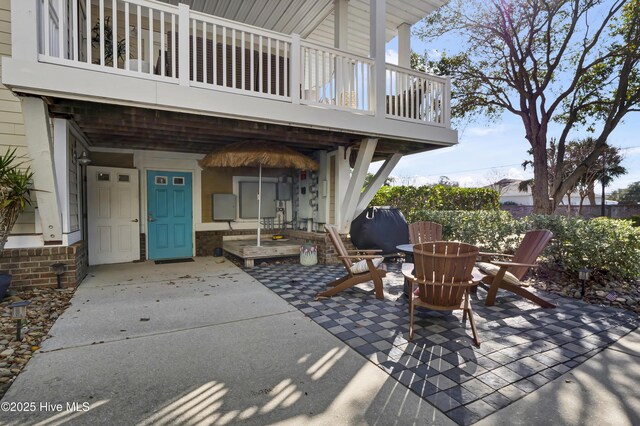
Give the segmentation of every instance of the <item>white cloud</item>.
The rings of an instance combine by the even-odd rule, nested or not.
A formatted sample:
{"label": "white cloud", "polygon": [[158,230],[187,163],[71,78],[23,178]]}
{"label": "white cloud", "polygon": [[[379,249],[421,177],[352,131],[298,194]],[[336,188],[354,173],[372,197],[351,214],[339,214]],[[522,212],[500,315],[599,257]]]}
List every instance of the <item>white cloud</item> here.
{"label": "white cloud", "polygon": [[506,126],[502,125],[496,125],[491,127],[472,127],[465,129],[464,133],[468,136],[475,137],[481,137],[491,135],[503,134],[506,130]]}
{"label": "white cloud", "polygon": [[628,149],[622,148],[623,155],[626,157],[640,155],[640,147],[633,147]]}
{"label": "white cloud", "polygon": [[516,168],[512,167],[513,168],[509,168],[506,172],[506,177],[510,179],[524,180],[525,179],[530,177],[531,176],[527,175],[523,169]]}
{"label": "white cloud", "polygon": [[394,49],[390,48],[386,50],[385,55],[385,59],[387,63],[390,63],[396,65],[398,64],[398,51]]}

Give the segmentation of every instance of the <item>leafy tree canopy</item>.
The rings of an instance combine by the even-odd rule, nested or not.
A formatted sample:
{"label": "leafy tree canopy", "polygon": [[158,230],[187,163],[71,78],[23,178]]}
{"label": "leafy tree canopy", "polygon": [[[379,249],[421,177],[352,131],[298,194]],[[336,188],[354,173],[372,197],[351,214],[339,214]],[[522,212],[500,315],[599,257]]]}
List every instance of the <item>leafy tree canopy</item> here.
{"label": "leafy tree canopy", "polygon": [[[429,61],[426,68],[453,77],[452,110],[454,117],[472,117],[483,116],[496,119],[506,112],[518,116],[523,124],[524,134],[531,146],[533,155],[534,183],[532,190],[536,212],[549,213],[597,160],[606,147],[606,141],[627,113],[640,111],[640,0],[453,0],[426,18],[416,35],[429,42],[445,35],[455,35],[460,47],[459,52]],[[566,145],[575,130],[586,128],[593,133],[594,146],[584,160],[567,175],[563,175]],[[548,170],[549,124],[555,121],[562,125],[555,150],[555,171]]]}

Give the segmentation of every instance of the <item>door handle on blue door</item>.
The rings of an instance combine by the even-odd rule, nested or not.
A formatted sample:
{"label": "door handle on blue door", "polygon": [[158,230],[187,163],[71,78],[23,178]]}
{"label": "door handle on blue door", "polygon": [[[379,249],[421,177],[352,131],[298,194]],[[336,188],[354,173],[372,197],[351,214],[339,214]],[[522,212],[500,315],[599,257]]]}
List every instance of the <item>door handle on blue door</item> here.
{"label": "door handle on blue door", "polygon": [[152,213],[149,213],[148,217],[148,221],[150,222],[154,222],[155,220],[152,215]]}

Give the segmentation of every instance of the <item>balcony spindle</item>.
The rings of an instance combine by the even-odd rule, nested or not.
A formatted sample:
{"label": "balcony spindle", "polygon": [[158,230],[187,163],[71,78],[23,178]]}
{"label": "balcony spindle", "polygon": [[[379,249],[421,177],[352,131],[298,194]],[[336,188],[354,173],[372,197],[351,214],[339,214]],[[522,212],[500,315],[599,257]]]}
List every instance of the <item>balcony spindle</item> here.
{"label": "balcony spindle", "polygon": [[[105,41],[104,10],[104,0],[99,0],[99,17],[100,23],[99,27],[100,35],[100,57],[99,61],[100,65],[105,66]],[[91,33],[90,32],[88,36],[89,38]]]}
{"label": "balcony spindle", "polygon": [[142,45],[142,19],[141,6],[137,5],[136,11],[137,15],[137,26],[136,30],[137,34],[137,48],[136,52],[137,60],[137,72],[142,72],[142,54],[143,50]]}
{"label": "balcony spindle", "polygon": [[112,3],[112,59],[113,57],[112,64],[113,68],[118,68],[118,48],[117,25],[117,0],[113,0]]}
{"label": "balcony spindle", "polygon": [[124,5],[125,29],[125,59],[124,64],[125,70],[129,70],[130,66],[130,43],[129,18],[130,20],[129,13],[129,3],[125,1]]}
{"label": "balcony spindle", "polygon": [[202,59],[203,79],[203,83],[208,83],[207,72],[207,50],[208,52],[207,45],[207,24],[203,20],[202,25],[202,38],[203,48]]}

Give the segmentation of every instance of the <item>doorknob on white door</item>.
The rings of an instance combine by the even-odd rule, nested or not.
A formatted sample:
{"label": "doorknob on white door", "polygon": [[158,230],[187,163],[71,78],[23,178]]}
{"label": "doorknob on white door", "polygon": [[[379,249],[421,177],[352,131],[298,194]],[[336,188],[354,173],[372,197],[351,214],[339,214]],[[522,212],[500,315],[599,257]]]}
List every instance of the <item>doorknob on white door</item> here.
{"label": "doorknob on white door", "polygon": [[140,221],[136,218],[136,219],[131,220],[131,222],[136,222],[136,223]]}

